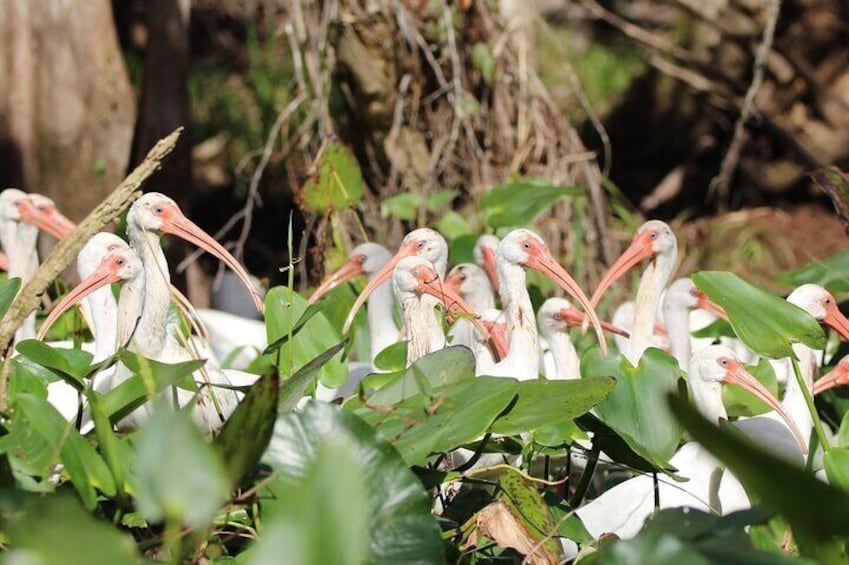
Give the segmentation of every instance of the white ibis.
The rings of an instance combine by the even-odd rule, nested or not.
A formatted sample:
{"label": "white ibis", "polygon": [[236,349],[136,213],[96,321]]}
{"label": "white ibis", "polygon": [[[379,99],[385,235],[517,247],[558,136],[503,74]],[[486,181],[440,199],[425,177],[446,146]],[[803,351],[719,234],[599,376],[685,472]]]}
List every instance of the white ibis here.
{"label": "white ibis", "polygon": [[444,347],[446,343],[442,323],[435,313],[432,301],[423,299],[429,295],[445,305],[447,310],[453,314],[459,313],[471,316],[470,320],[485,338],[489,338],[488,331],[469,306],[451,287],[442,282],[434,265],[423,257],[409,256],[399,260],[394,269],[392,280],[394,292],[401,307],[406,329],[407,345],[407,365],[410,365],[422,357]]}
{"label": "white ibis", "polygon": [[[445,277],[448,255],[448,245],[444,238],[437,232],[428,228],[421,228],[408,233],[403,240],[398,251],[378,272],[373,275],[366,286],[360,294],[351,309],[343,327],[343,334],[348,332],[358,310],[375,290],[389,280],[396,265],[403,257],[416,256],[422,257],[431,262],[441,278]],[[436,304],[434,298],[430,304]]]}
{"label": "white ibis", "polygon": [[[669,462],[689,481],[679,483],[667,477],[658,477],[659,508],[691,507],[705,511],[723,513],[748,507],[749,502],[745,492],[733,476],[726,472],[720,483],[717,479],[722,466],[696,442],[690,442],[681,447]],[[721,399],[721,383],[735,384],[753,393],[780,413],[784,412],[777,399],[743,368],[730,349],[723,346],[710,346],[694,354],[689,364],[688,381],[693,401],[700,412],[715,423],[728,417]],[[641,528],[645,520],[654,510],[654,482],[650,475],[641,475],[619,484],[576,511],[588,531],[596,538],[606,533],[614,533],[623,538],[633,537]],[[783,413],[790,427],[794,426],[789,416]]]}
{"label": "white ibis", "polygon": [[623,352],[632,365],[636,366],[645,349],[651,346],[661,293],[669,280],[676,265],[677,255],[677,241],[673,232],[666,223],[656,220],[651,220],[642,225],[637,231],[630,245],[611,267],[602,279],[592,297],[591,304],[595,308],[608,288],[631,268],[645,258],[653,258],[642,275],[636,298],[634,321],[627,350]]}
{"label": "white ibis", "polygon": [[[396,324],[393,316],[394,300],[392,285],[387,281],[376,286],[368,298],[367,309],[367,320],[369,332],[371,364],[381,351],[399,340],[401,331]],[[371,282],[392,259],[392,254],[383,246],[375,243],[367,242],[357,246],[352,250],[346,263],[315,290],[309,298],[309,302],[313,303],[330,291],[355,276],[366,275]]]}
{"label": "white ibis", "polygon": [[726,317],[725,313],[702,292],[695,285],[689,277],[683,277],[673,281],[665,292],[662,304],[662,310],[670,352],[676,359],[682,369],[686,368],[694,348],[694,344],[698,344],[697,350],[710,344],[712,340],[708,339],[697,340],[690,335],[693,328],[692,319],[692,312],[697,309],[705,310],[713,316]]}
{"label": "white ibis", "polygon": [[473,250],[473,256],[476,264],[484,270],[488,278],[495,293],[500,295],[500,285],[496,263],[496,258],[497,250],[500,240],[494,235],[486,234],[479,237]]}
{"label": "white ibis", "polygon": [[[36,247],[38,235],[38,227],[24,220],[21,213],[21,207],[27,200],[28,195],[22,191],[11,187],[0,192],[0,240],[8,258],[8,274],[10,278],[20,278],[22,285],[28,281],[38,267],[38,259]],[[15,334],[15,340],[19,341],[35,337],[35,312],[26,318]]]}
{"label": "white ibis", "polygon": [[509,333],[509,349],[506,357],[485,372],[489,375],[513,377],[522,380],[536,379],[539,375],[539,365],[538,340],[535,316],[526,287],[526,269],[535,269],[547,276],[582,304],[595,328],[603,354],[607,352],[606,340],[599,320],[587,297],[574,280],[552,256],[547,246],[540,236],[526,229],[519,229],[511,232],[499,243],[497,254],[497,266],[503,310]]}
{"label": "white ibis", "polygon": [[[481,313],[495,308],[495,299],[492,285],[485,271],[476,265],[469,263],[462,263],[453,267],[446,278],[445,283],[460,295],[474,312]],[[449,337],[452,345],[462,345],[471,348],[475,342],[473,325],[466,319],[460,318],[449,328]]]}
{"label": "white ibis", "polygon": [[22,218],[26,221],[36,226],[56,239],[59,240],[65,237],[75,229],[76,225],[69,219],[59,212],[53,200],[40,194],[35,193],[31,193],[20,203],[20,210]]}
{"label": "white ibis", "polygon": [[834,387],[849,384],[849,354],[840,359],[830,372],[823,376],[815,382],[813,389],[813,394],[819,394]]}

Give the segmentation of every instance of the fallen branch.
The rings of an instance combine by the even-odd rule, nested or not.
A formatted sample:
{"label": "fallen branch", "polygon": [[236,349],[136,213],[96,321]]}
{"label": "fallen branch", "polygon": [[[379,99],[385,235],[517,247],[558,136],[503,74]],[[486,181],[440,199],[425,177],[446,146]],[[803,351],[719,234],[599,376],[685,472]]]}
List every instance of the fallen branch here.
{"label": "fallen branch", "polygon": [[[138,191],[144,181],[160,168],[162,161],[173,149],[183,130],[182,126],[160,141],[153,147],[145,158],[104,201],[81,222],[73,232],[59,242],[34,275],[18,294],[0,323],[0,351],[4,351],[7,358],[14,333],[28,315],[38,308],[40,301],[40,296],[51,283],[73,260],[87,241],[116,218],[140,195]],[[8,371],[0,371],[0,412],[5,412],[7,408]]]}

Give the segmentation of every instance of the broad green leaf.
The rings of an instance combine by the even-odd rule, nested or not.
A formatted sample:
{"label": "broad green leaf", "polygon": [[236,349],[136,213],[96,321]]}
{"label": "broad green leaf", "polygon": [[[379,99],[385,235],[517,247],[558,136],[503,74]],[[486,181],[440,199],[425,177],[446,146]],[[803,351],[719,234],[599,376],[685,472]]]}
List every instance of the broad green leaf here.
{"label": "broad green leaf", "polygon": [[434,453],[446,452],[475,440],[485,433],[495,419],[514,400],[518,386],[514,379],[491,377],[476,377],[433,388],[429,396],[421,393],[410,397],[395,405],[379,407],[362,404],[359,398],[350,399],[345,406],[377,429],[383,437],[392,442],[409,465],[422,464]]}
{"label": "broad green leaf", "polygon": [[[722,391],[722,401],[730,417],[749,417],[765,413],[773,410],[767,404],[751,393],[739,386],[723,386]],[[775,373],[769,361],[762,358],[756,366],[746,366],[747,370],[776,397],[778,397],[779,388]]]}
{"label": "broad green leaf", "polygon": [[523,181],[515,181],[495,187],[481,197],[481,205],[487,225],[493,229],[528,225],[538,216],[547,210],[559,199],[565,196],[584,195],[584,190],[578,187],[562,186],[551,185],[548,181],[540,179],[530,179]]}
{"label": "broad green leaf", "polygon": [[562,557],[561,547],[557,538],[559,534],[558,525],[555,521],[550,509],[535,487],[516,471],[509,469],[500,476],[498,483],[500,488],[497,498],[507,506],[512,516],[523,528],[528,535],[535,541],[537,545],[544,549],[548,557],[556,560]]}
{"label": "broad green leaf", "polygon": [[382,218],[393,217],[403,220],[410,221],[415,220],[418,210],[424,205],[424,201],[419,194],[411,192],[404,192],[389,197],[382,200],[380,208]]}
{"label": "broad green leaf", "polygon": [[385,348],[378,354],[374,360],[374,367],[383,371],[394,372],[399,372],[404,370],[406,366],[407,345],[407,341],[399,341]]}
{"label": "broad green leaf", "polygon": [[429,195],[426,202],[426,207],[428,211],[441,214],[445,211],[445,208],[449,207],[454,200],[459,196],[459,192],[456,190],[442,190]]}
{"label": "broad green leaf", "polygon": [[[344,339],[328,321],[321,312],[315,312],[290,341],[285,341],[278,350],[271,354],[277,365],[283,380],[293,374],[307,363]],[[297,293],[291,294],[287,287],[279,286],[270,290],[266,296],[265,307],[268,342],[273,344],[296,329],[297,322],[308,309],[307,301]],[[346,360],[342,360],[341,355],[323,364],[318,377],[326,387],[335,388],[344,384],[348,377],[348,365]]]}
{"label": "broad green leaf", "polygon": [[46,368],[76,388],[81,391],[85,388],[84,377],[88,374],[93,355],[80,349],[67,349],[53,348],[39,340],[31,339],[20,342],[15,346],[18,352],[29,360]]}
{"label": "broad green leaf", "polygon": [[792,288],[808,283],[817,284],[824,287],[832,293],[849,293],[849,249],[838,253],[824,260],[816,260],[801,268],[784,273],[780,277],[782,281]]}
{"label": "broad green leaf", "polygon": [[404,371],[393,381],[381,388],[370,397],[367,403],[371,406],[388,406],[420,393],[430,394],[435,387],[474,377],[475,363],[474,357],[469,348],[458,346],[444,348],[424,356]]}
{"label": "broad green leaf", "polygon": [[[581,429],[592,433],[592,445],[608,455],[612,460],[639,471],[650,472],[656,471],[658,468],[633,450],[624,439],[592,413],[587,413],[577,418],[576,422]],[[673,469],[667,466],[662,468],[666,470]]]}
{"label": "broad green leaf", "polygon": [[[430,500],[418,480],[393,448],[363,421],[339,407],[311,401],[302,411],[279,416],[269,447],[263,459],[279,476],[268,490],[272,491],[263,503],[273,518],[279,512],[291,512],[290,500],[278,498],[279,487],[304,485],[307,475],[314,472],[323,446],[329,442],[350,447],[344,466],[337,463],[322,466],[339,482],[328,484],[323,476],[319,482],[308,483],[308,488],[330,488],[304,494],[310,501],[324,498],[334,500],[325,504],[333,505],[347,500],[344,488],[349,485],[357,490],[364,487],[367,505],[356,508],[367,529],[367,558],[359,562],[376,563],[435,563],[444,561],[443,550],[439,529],[430,511]],[[363,481],[347,482],[342,477],[351,474],[362,477]],[[353,506],[363,504],[358,494],[349,501]],[[333,537],[337,534],[332,530],[321,529]],[[311,542],[315,532],[309,532]],[[350,515],[347,509],[342,516]]]}
{"label": "broad green leaf", "polygon": [[736,338],[737,336],[733,328],[729,322],[720,318],[718,318],[708,325],[698,330],[691,332],[691,335],[696,338],[706,338],[729,337]]}
{"label": "broad green leaf", "polygon": [[727,426],[717,427],[700,415],[696,409],[683,399],[671,397],[669,401],[672,410],[693,437],[697,441],[730,469],[749,492],[757,497],[766,509],[781,514],[790,524],[798,542],[816,551],[833,548],[833,544],[827,544],[836,536],[849,537],[849,493],[819,481],[812,474],[780,457],[773,455]]}
{"label": "broad green leaf", "polygon": [[91,415],[95,425],[95,433],[105,461],[115,481],[117,493],[120,499],[125,493],[125,482],[129,472],[126,459],[124,459],[119,439],[115,433],[107,415],[102,406],[102,395],[96,391],[90,389],[87,394]]}
{"label": "broad green leaf", "polygon": [[837,444],[841,447],[849,447],[849,411],[846,411],[843,416],[838,432],[837,437]]}
{"label": "broad green leaf", "polygon": [[369,562],[370,520],[369,484],[373,478],[365,474],[359,460],[357,447],[344,443],[338,438],[324,438],[312,448],[315,452],[305,467],[304,477],[293,485],[281,480],[271,486],[276,496],[287,502],[276,506],[270,517],[262,516],[268,522],[263,529],[263,536],[248,561],[251,565],[275,565],[280,563],[282,554],[286,556],[286,561],[303,565],[322,565],[331,563],[342,565],[358,565]]}
{"label": "broad green leaf", "polygon": [[471,224],[468,219],[463,217],[460,213],[452,210],[448,210],[440,214],[439,218],[436,222],[433,227],[449,241],[454,241],[463,236],[466,236],[474,233],[474,224]]}
{"label": "broad green leaf", "polygon": [[313,383],[324,364],[328,362],[340,351],[344,348],[346,342],[344,341],[330,348],[306,364],[291,377],[281,384],[279,393],[278,408],[278,413],[286,413],[294,410],[298,402],[304,395],[307,388]]}
{"label": "broad green leaf", "polygon": [[71,481],[77,490],[86,508],[92,509],[97,505],[97,488],[108,496],[115,496],[116,486],[109,469],[101,457],[74,427],[73,423],[65,420],[47,401],[28,394],[19,394],[16,404],[17,416],[25,418],[29,425],[52,449],[57,462],[62,462]]}
{"label": "broad green leaf", "polygon": [[228,419],[215,439],[214,446],[218,448],[222,459],[225,463],[230,479],[235,483],[255,468],[267,446],[272,433],[277,414],[279,383],[278,371],[274,370],[259,379],[251,388]]}
{"label": "broad green leaf", "polygon": [[303,187],[303,207],[306,211],[324,214],[330,209],[338,211],[357,203],[362,197],[364,183],[358,162],[350,150],[341,143],[334,142],[328,145],[326,152],[320,157],[317,175],[306,182]]}
{"label": "broad green leaf", "polygon": [[473,262],[474,258],[474,248],[477,242],[479,236],[474,234],[468,234],[459,236],[449,242],[449,257],[452,264],[456,264],[466,262]]}
{"label": "broad green leaf", "polygon": [[584,353],[581,363],[582,378],[615,376],[617,385],[596,407],[595,412],[603,422],[618,433],[638,455],[660,467],[665,467],[670,457],[676,452],[683,430],[669,411],[666,401],[667,393],[677,393],[682,384],[680,368],[674,358],[656,348],[649,348],[643,355],[637,367],[633,367],[625,357],[610,355],[606,358],[601,357],[600,350],[596,347]]}
{"label": "broad green leaf", "polygon": [[843,489],[844,491],[849,492],[849,448],[845,447],[833,447],[823,455],[823,462],[828,479],[830,484]]}
{"label": "broad green leaf", "polygon": [[772,358],[793,357],[792,343],[802,343],[814,349],[825,348],[825,334],[817,321],[802,309],[773,294],[763,291],[732,273],[716,271],[695,273],[692,277],[695,284],[716,303],[723,307],[728,314],[730,323],[741,340],[751,349],[762,356]]}
{"label": "broad green leaf", "polygon": [[199,528],[208,526],[230,490],[227,472],[217,453],[183,412],[174,411],[162,404],[155,407],[149,420],[137,433],[135,444],[137,456],[136,469],[139,485],[137,496],[138,508],[148,521],[157,522],[165,521],[183,523]]}
{"label": "broad green leaf", "polygon": [[5,563],[36,564],[89,565],[93,564],[118,565],[137,563],[140,558],[132,536],[122,532],[107,522],[99,520],[84,510],[71,497],[60,495],[43,498],[28,508],[12,522],[11,537],[12,551],[5,556]]}
{"label": "broad green leaf", "polygon": [[574,380],[532,380],[518,383],[517,401],[506,414],[499,417],[492,425],[491,432],[508,435],[535,430],[541,427],[569,421],[585,413],[604,398],[617,383],[613,377],[598,377]]}
{"label": "broad green leaf", "polygon": [[17,277],[0,281],[0,318],[3,317],[17,294],[21,286],[21,279]]}

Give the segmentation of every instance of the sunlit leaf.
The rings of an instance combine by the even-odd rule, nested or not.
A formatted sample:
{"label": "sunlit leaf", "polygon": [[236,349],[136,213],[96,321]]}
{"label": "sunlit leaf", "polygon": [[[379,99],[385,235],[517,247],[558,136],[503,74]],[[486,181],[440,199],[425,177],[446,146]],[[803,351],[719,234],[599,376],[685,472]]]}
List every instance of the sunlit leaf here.
{"label": "sunlit leaf", "polygon": [[402,371],[406,368],[407,341],[400,341],[388,346],[379,353],[374,360],[374,367],[382,371],[393,372]]}
{"label": "sunlit leaf", "polygon": [[475,363],[474,357],[469,348],[458,346],[444,348],[424,356],[404,371],[391,382],[382,387],[370,397],[368,403],[372,406],[388,406],[420,393],[430,394],[435,387],[474,377]]}
{"label": "sunlit leaf", "polygon": [[21,280],[19,277],[15,277],[1,281],[0,282],[0,317],[5,316],[5,314],[18,292],[21,286]]}
{"label": "sunlit leaf", "polygon": [[17,343],[16,348],[21,355],[34,362],[48,369],[79,390],[83,390],[85,386],[83,379],[88,373],[89,367],[93,358],[92,354],[80,349],[65,349],[53,348],[38,340],[30,339]]}
{"label": "sunlit leaf", "polygon": [[159,405],[154,410],[149,420],[138,432],[135,443],[137,454],[136,473],[139,481],[138,508],[150,522],[159,522],[164,520],[187,524],[196,527],[204,527],[210,522],[229,491],[229,482],[225,468],[218,455],[184,413]]}
{"label": "sunlit leaf", "polygon": [[534,430],[543,426],[552,425],[571,420],[585,413],[603,399],[616,384],[616,380],[610,376],[575,380],[532,380],[518,383],[517,400],[507,413],[498,418],[491,427],[491,432],[509,435]]}
{"label": "sunlit leaf", "polygon": [[419,194],[412,192],[403,192],[381,200],[381,204],[380,208],[382,217],[394,217],[403,220],[411,221],[415,219],[419,208],[424,205],[424,201]]}
{"label": "sunlit leaf", "polygon": [[312,360],[299,369],[294,375],[281,384],[279,393],[278,410],[281,413],[286,413],[294,409],[299,401],[304,395],[306,390],[315,380],[319,372],[325,363],[329,362],[336,354],[344,348],[345,343],[344,341],[335,345]]}
{"label": "sunlit leaf", "polygon": [[824,260],[815,260],[801,268],[784,273],[780,277],[782,281],[792,288],[808,283],[817,284],[824,287],[832,293],[849,293],[849,249],[838,253]]}
{"label": "sunlit leaf", "polygon": [[832,447],[828,452],[824,453],[823,458],[824,467],[830,484],[843,489],[845,491],[849,492],[849,448],[845,447]]}
{"label": "sunlit leaf", "polygon": [[695,273],[692,277],[695,284],[716,303],[723,307],[728,314],[730,323],[741,340],[752,350],[764,357],[777,358],[793,356],[792,343],[802,343],[814,349],[822,349],[825,345],[825,334],[817,321],[802,309],[773,294],[763,291],[732,273],[714,271]]}
{"label": "sunlit leaf", "polygon": [[515,181],[495,187],[481,197],[481,205],[487,225],[492,228],[524,226],[530,223],[538,216],[547,210],[559,199],[568,195],[584,195],[584,190],[578,187],[552,185],[548,181],[540,179],[530,179],[523,181]]}
{"label": "sunlit leaf", "polygon": [[[271,514],[306,511],[303,506],[289,507],[290,501],[276,495],[294,491],[289,488],[302,487],[302,502],[325,500],[305,522],[309,527],[306,533],[299,527],[288,535],[308,535],[308,543],[322,543],[314,537],[321,531],[336,539],[326,539],[323,543],[336,544],[352,533],[338,534],[331,528],[323,527],[317,522],[324,517],[336,525],[336,519],[348,517],[353,509],[358,512],[357,524],[361,519],[366,523],[367,558],[358,562],[379,563],[435,563],[444,561],[442,544],[436,523],[430,512],[430,501],[418,480],[394,450],[360,419],[338,407],[310,401],[301,412],[279,416],[269,447],[263,459],[278,475],[264,504]],[[323,465],[326,475],[309,482],[308,474],[316,472],[316,461],[320,460],[323,449],[329,443],[348,446],[342,466],[337,462]],[[346,499],[353,508],[340,511],[342,516],[332,517],[326,513],[337,504],[344,504]],[[355,494],[349,501],[345,491],[346,486],[355,489]],[[342,476],[352,474],[358,478],[348,482]],[[359,493],[361,488],[365,490],[365,507]],[[316,548],[311,548],[309,555],[318,556]],[[284,535],[278,529],[275,535]]]}
{"label": "sunlit leaf", "polygon": [[342,210],[358,202],[362,197],[364,183],[358,162],[350,149],[338,142],[333,142],[328,145],[326,150],[320,158],[318,166],[318,174],[306,182],[303,187],[303,207],[307,212],[326,213],[328,209]]}

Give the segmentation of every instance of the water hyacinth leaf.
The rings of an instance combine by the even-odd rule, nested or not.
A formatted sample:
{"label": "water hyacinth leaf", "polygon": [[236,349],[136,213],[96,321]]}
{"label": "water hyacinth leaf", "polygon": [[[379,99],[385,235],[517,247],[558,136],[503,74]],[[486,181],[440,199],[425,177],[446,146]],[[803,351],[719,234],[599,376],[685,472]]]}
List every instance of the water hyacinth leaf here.
{"label": "water hyacinth leaf", "polygon": [[[724,386],[722,390],[722,401],[730,417],[749,417],[765,413],[773,410],[767,404],[751,393],[739,386]],[[756,366],[746,366],[747,370],[776,397],[778,397],[779,388],[774,369],[768,360],[762,358]],[[788,370],[792,370],[788,360]]]}
{"label": "water hyacinth leaf", "polygon": [[[295,332],[298,320],[306,313],[309,307],[307,300],[282,285],[270,290],[266,296],[265,308],[268,343],[275,344],[278,340],[282,340],[279,348],[271,354],[280,372],[281,379],[285,380],[317,356],[343,340],[338,330],[331,325],[321,312],[317,311]],[[319,372],[318,378],[326,387],[335,388],[345,383],[348,377],[348,363],[340,355],[324,363]],[[294,333],[291,341],[282,338]]]}
{"label": "water hyacinth leaf", "polygon": [[251,388],[225,423],[214,442],[214,446],[218,449],[225,464],[231,481],[235,483],[255,468],[270,440],[277,414],[279,383],[278,373],[274,370],[259,379]]}
{"label": "water hyacinth leaf", "polygon": [[[343,467],[335,463],[326,467],[339,481],[344,474],[355,473],[364,479],[367,503],[365,508],[358,508],[359,518],[366,520],[368,546],[366,559],[359,562],[380,563],[400,563],[409,562],[432,563],[445,561],[439,529],[430,511],[430,501],[419,481],[394,449],[363,421],[339,407],[311,401],[299,412],[279,416],[269,446],[263,459],[279,476],[271,488],[303,485],[321,451],[319,447],[329,442],[350,447],[351,461]],[[279,512],[288,512],[289,501],[278,497],[272,493],[264,503],[272,516]],[[328,488],[337,495],[344,496],[338,489],[344,482]],[[310,497],[331,496],[325,492],[309,493]],[[354,488],[362,488],[360,482]]]}
{"label": "water hyacinth leaf", "polygon": [[838,253],[824,260],[815,260],[807,265],[795,270],[788,271],[780,276],[781,280],[789,286],[793,288],[807,283],[818,284],[833,293],[849,293],[849,249]]}
{"label": "water hyacinth leaf", "polygon": [[169,521],[182,523],[199,528],[208,526],[228,493],[230,482],[225,468],[217,453],[183,412],[175,411],[163,405],[157,405],[148,421],[137,433],[135,444],[137,457],[136,468],[139,490],[137,494],[138,508],[149,522]]}
{"label": "water hyacinth leaf", "polygon": [[344,406],[373,426],[398,449],[405,461],[411,465],[421,465],[434,453],[447,452],[459,446],[472,442],[485,433],[496,418],[514,400],[518,386],[514,379],[481,376],[462,380],[446,385],[434,388],[429,395],[419,393],[389,407],[376,407],[369,404],[364,406],[358,397],[350,400]]}
{"label": "water hyacinth leaf", "polygon": [[394,372],[403,371],[406,366],[407,346],[407,341],[399,341],[384,348],[374,359],[374,367],[383,371]]}
{"label": "water hyacinth leaf", "polygon": [[584,194],[584,190],[579,187],[551,185],[548,181],[540,179],[530,179],[522,181],[514,181],[495,187],[481,197],[481,205],[487,225],[493,229],[528,225],[538,216],[545,212],[560,198],[570,195],[575,196]]}
{"label": "water hyacinth leaf", "polygon": [[586,352],[582,358],[581,365],[582,378],[615,376],[617,384],[595,408],[597,414],[602,421],[624,439],[631,449],[645,459],[660,467],[665,467],[678,446],[683,430],[669,410],[665,399],[668,394],[679,392],[681,372],[677,362],[673,357],[656,348],[647,349],[636,368],[623,356],[602,357],[598,348],[594,347]]}
{"label": "water hyacinth leaf", "polygon": [[46,368],[72,386],[81,391],[85,388],[84,377],[88,375],[93,355],[80,349],[67,349],[53,348],[39,340],[31,339],[19,343],[15,346],[19,354],[29,360]]}
{"label": "water hyacinth leaf", "polygon": [[706,271],[693,274],[692,279],[699,289],[709,296],[712,301],[723,307],[728,314],[730,323],[741,340],[752,350],[762,356],[772,358],[792,357],[792,343],[802,343],[814,349],[822,349],[825,345],[825,334],[817,321],[802,309],[775,295],[758,288],[732,273],[717,271]]}
{"label": "water hyacinth leaf", "polygon": [[459,196],[459,192],[456,190],[442,190],[429,195],[425,205],[428,211],[441,214],[444,210],[447,207]]}
{"label": "water hyacinth leaf", "polygon": [[394,217],[403,220],[410,221],[415,220],[418,211],[425,203],[420,194],[409,192],[405,192],[382,199],[380,209],[382,217]]}
{"label": "water hyacinth leaf", "polygon": [[365,475],[357,459],[356,447],[343,443],[339,439],[327,438],[315,446],[316,454],[308,463],[303,479],[294,484],[275,484],[270,487],[277,497],[286,500],[287,504],[276,506],[263,529],[263,535],[247,562],[251,565],[271,565],[279,563],[284,554],[288,562],[304,565],[322,565],[328,563],[344,565],[357,565],[368,562],[370,528],[367,514],[370,510],[368,491],[369,477]]}
{"label": "water hyacinth leaf", "polygon": [[601,401],[617,383],[613,377],[597,377],[575,380],[535,380],[518,382],[517,400],[507,413],[499,417],[492,425],[491,432],[510,435],[533,430],[542,427],[572,420],[586,412]]}
{"label": "water hyacinth leaf", "polygon": [[120,441],[114,431],[111,423],[101,404],[102,400],[102,395],[96,391],[90,390],[87,395],[92,419],[95,425],[95,433],[105,461],[114,479],[118,496],[123,497],[125,493],[125,481],[128,474],[127,461],[122,457],[123,451],[120,446]]}
{"label": "water hyacinth leaf", "polygon": [[389,406],[420,393],[430,394],[434,388],[452,383],[460,380],[474,378],[475,362],[474,356],[468,348],[459,346],[444,348],[424,356],[400,374],[396,379],[382,387],[370,397],[368,403],[372,406]]}
{"label": "water hyacinth leaf", "polygon": [[672,397],[668,400],[672,410],[691,435],[720,461],[730,469],[750,493],[757,497],[766,509],[781,514],[790,524],[799,542],[801,538],[826,542],[835,536],[849,536],[849,493],[823,483],[802,468],[772,454],[725,426],[718,427],[708,421],[683,399]]}
{"label": "water hyacinth leaf", "polygon": [[434,228],[448,240],[453,242],[459,238],[473,233],[474,229],[474,224],[470,224],[470,222],[459,213],[452,210],[448,210],[440,214],[439,219],[434,223]]}
{"label": "water hyacinth leaf", "polygon": [[29,425],[52,449],[54,454],[59,456],[56,463],[62,463],[86,508],[93,509],[97,503],[97,489],[109,496],[116,495],[116,487],[111,472],[102,458],[74,427],[73,423],[67,421],[45,400],[26,394],[19,394],[16,404],[17,412],[29,421]]}
{"label": "water hyacinth leaf", "polygon": [[845,447],[835,447],[823,454],[823,462],[828,479],[830,484],[840,488],[849,493],[849,448]]}
{"label": "water hyacinth leaf", "polygon": [[132,537],[122,532],[106,522],[97,519],[80,507],[73,498],[59,495],[41,499],[29,507],[13,521],[10,534],[12,551],[6,555],[5,563],[34,564],[90,565],[94,563],[108,565],[136,563],[141,559]]}
{"label": "water hyacinth leaf", "polygon": [[479,236],[474,234],[468,234],[459,236],[449,242],[449,254],[450,262],[455,264],[474,261],[474,248],[477,242]]}
{"label": "water hyacinth leaf", "polygon": [[315,381],[321,368],[335,356],[340,351],[346,346],[346,340],[330,348],[317,357],[306,364],[280,386],[278,405],[278,409],[279,413],[285,413],[295,409],[296,405],[304,395],[307,388]]}
{"label": "water hyacinth leaf", "polygon": [[21,286],[21,279],[17,277],[0,281],[0,317],[5,316],[5,314],[18,292]]}
{"label": "water hyacinth leaf", "polygon": [[334,142],[329,144],[326,150],[320,158],[317,175],[310,179],[304,184],[302,193],[303,203],[303,209],[307,211],[324,214],[330,209],[338,211],[345,209],[359,202],[362,197],[364,184],[359,164],[350,150],[344,144]]}

